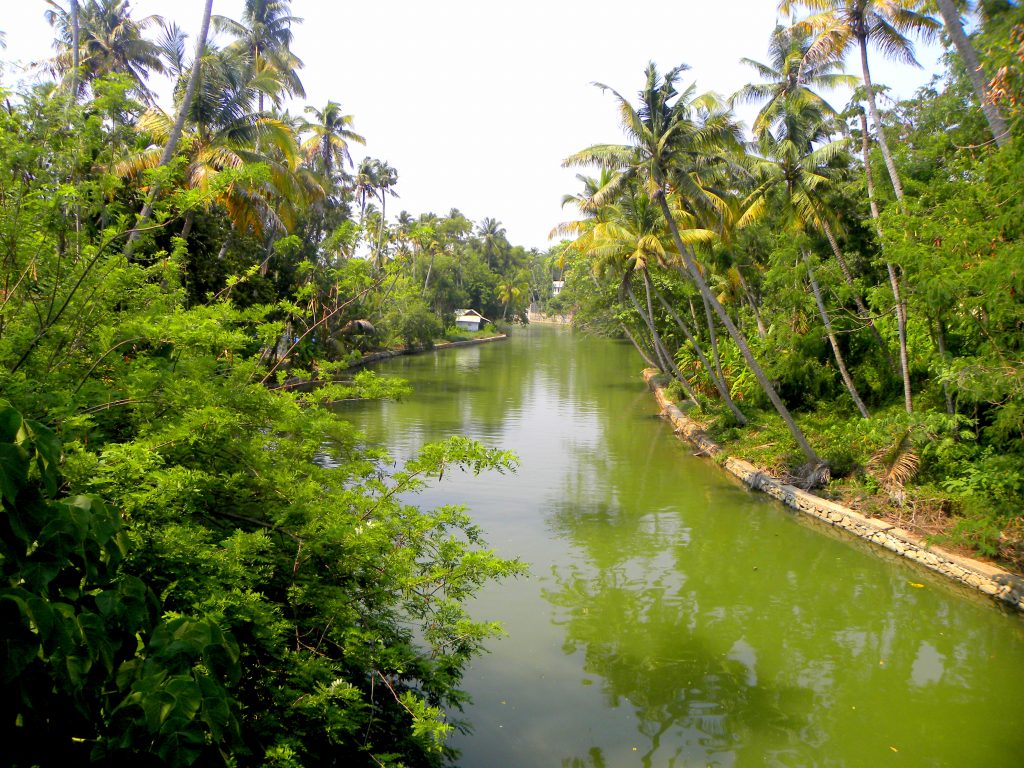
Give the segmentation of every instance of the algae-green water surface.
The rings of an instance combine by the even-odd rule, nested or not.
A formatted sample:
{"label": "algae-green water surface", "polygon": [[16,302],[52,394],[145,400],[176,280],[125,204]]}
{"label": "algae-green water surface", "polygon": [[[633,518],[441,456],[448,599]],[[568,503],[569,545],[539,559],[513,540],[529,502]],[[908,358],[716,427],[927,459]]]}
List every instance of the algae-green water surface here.
{"label": "algae-green water surface", "polygon": [[450,474],[416,498],[418,504],[466,503],[497,551],[529,562],[531,577],[491,586],[472,605],[474,616],[501,620],[508,632],[468,669],[464,683],[474,702],[460,714],[473,728],[452,738],[465,767],[524,766],[1019,766],[1024,764],[1024,620],[923,570],[826,528],[740,486],[674,438],[640,379],[641,360],[629,346],[550,328],[521,330],[507,341],[396,359],[375,368],[410,380],[416,393],[402,402],[359,405],[344,409],[369,436],[401,459],[422,442],[460,433],[517,452],[522,464],[514,476]]}

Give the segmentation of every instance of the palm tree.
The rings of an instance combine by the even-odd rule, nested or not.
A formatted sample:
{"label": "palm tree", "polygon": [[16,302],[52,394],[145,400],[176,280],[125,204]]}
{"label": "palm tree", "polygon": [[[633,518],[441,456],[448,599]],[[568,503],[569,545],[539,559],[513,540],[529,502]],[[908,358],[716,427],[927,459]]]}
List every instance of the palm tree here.
{"label": "palm tree", "polygon": [[[296,200],[313,200],[323,195],[323,190],[315,180],[303,175],[298,165],[299,155],[294,133],[284,120],[253,112],[253,91],[245,79],[248,70],[235,51],[212,51],[202,59],[203,81],[186,113],[179,105],[179,118],[184,112],[189,120],[183,130],[185,158],[184,183],[188,188],[208,193],[206,206],[219,205],[225,209],[235,231],[261,233],[267,228],[277,231],[290,229],[294,222]],[[160,164],[170,143],[174,120],[158,107],[152,107],[140,119],[136,128],[152,139],[152,146],[115,164],[115,173],[134,177]],[[257,163],[264,165],[269,171],[269,178],[252,182],[237,178],[227,185],[216,181],[224,172],[235,172]],[[188,236],[194,213],[189,212],[180,236]]]}
{"label": "palm tree", "polygon": [[378,161],[375,176],[378,197],[381,202],[381,211],[377,242],[378,261],[382,261],[381,256],[381,251],[383,247],[383,240],[386,223],[386,200],[387,196],[399,197],[394,188],[398,180],[397,170],[384,161]]}
{"label": "palm tree", "polygon": [[[884,133],[868,62],[868,48],[871,43],[890,58],[915,66],[920,66],[914,57],[913,46],[907,35],[916,34],[926,41],[934,38],[940,25],[931,17],[919,12],[921,0],[781,0],[779,7],[783,13],[798,5],[804,6],[815,13],[797,25],[815,34],[816,40],[808,54],[810,59],[825,59],[841,57],[852,47],[856,47],[860,55],[865,96],[875,129],[877,140],[898,202],[902,205],[904,194],[899,175]],[[907,336],[907,306],[900,283],[900,277],[893,264],[886,263],[894,296],[900,349],[900,359],[906,411],[912,413],[913,405],[909,371],[909,358]],[[872,212],[877,223],[877,207],[873,205]]]}
{"label": "palm tree", "polygon": [[481,240],[481,244],[487,265],[490,269],[494,257],[498,252],[508,247],[508,243],[506,239],[506,231],[500,221],[486,216],[477,227],[477,235]]}
{"label": "palm tree", "polygon": [[824,114],[835,115],[835,111],[814,89],[834,89],[842,86],[853,87],[857,78],[842,72],[842,63],[839,59],[809,60],[807,55],[813,39],[805,29],[777,25],[770,38],[768,64],[742,57],[741,62],[753,68],[764,82],[744,85],[731,99],[732,104],[765,102],[754,121],[752,128],[755,136],[772,127],[780,117],[787,99],[797,95],[815,104]]}
{"label": "palm tree", "polygon": [[336,169],[341,170],[346,163],[351,167],[353,162],[349,150],[349,142],[365,144],[365,139],[352,130],[354,116],[343,114],[340,104],[330,100],[322,110],[309,106],[305,107],[305,112],[314,116],[315,120],[301,123],[301,131],[312,134],[302,142],[302,150],[308,163],[318,171],[327,179],[332,179]]}
{"label": "palm tree", "polygon": [[497,287],[497,298],[503,303],[502,322],[506,319],[508,309],[511,304],[516,303],[525,295],[528,293],[528,281],[523,279],[523,275],[517,275],[513,277],[506,277],[501,280]]}
{"label": "palm tree", "polygon": [[689,277],[704,300],[713,308],[766,395],[772,403],[810,464],[809,482],[816,483],[827,473],[827,467],[810,445],[754,356],[746,340],[724,308],[710,290],[690,248],[682,239],[667,198],[671,190],[676,189],[682,193],[699,194],[699,180],[689,172],[694,164],[715,153],[734,136],[733,129],[723,123],[707,123],[695,119],[700,107],[711,102],[708,98],[694,99],[692,86],[680,94],[675,85],[685,66],[673,68],[662,78],[652,62],[647,68],[645,86],[639,95],[639,107],[635,107],[617,92],[605,85],[597,86],[614,95],[618,103],[623,128],[632,143],[628,145],[597,145],[566,159],[566,165],[593,163],[609,165],[620,172],[607,189],[621,188],[632,178],[639,178],[660,208]]}
{"label": "palm tree", "polygon": [[376,197],[378,185],[377,180],[377,174],[379,167],[379,161],[365,156],[358,166],[352,182],[355,195],[360,201],[360,223],[365,216],[367,198]]}
{"label": "palm tree", "polygon": [[[763,196],[774,186],[782,189],[790,226],[799,231],[814,228],[826,234],[840,261],[842,257],[830,226],[823,194],[839,177],[840,169],[849,166],[846,139],[830,140],[839,129],[838,120],[823,110],[819,102],[800,93],[794,93],[782,104],[777,135],[767,130],[762,133],[758,145],[762,158],[754,161],[760,176],[766,180],[755,190],[754,196]],[[815,300],[845,387],[858,410],[865,419],[869,414],[859,395],[847,368],[826,309],[810,258],[805,248],[800,248]]]}
{"label": "palm tree", "polygon": [[[258,73],[267,74],[280,80],[283,92],[304,98],[305,93],[297,72],[304,64],[289,50],[293,39],[292,24],[302,23],[302,18],[291,15],[290,0],[245,0],[241,22],[222,16],[215,16],[214,23],[216,30],[226,32],[236,38],[234,46],[247,53],[253,68]],[[259,111],[264,111],[264,96],[259,94]]]}
{"label": "palm tree", "polygon": [[901,182],[885,136],[871,78],[868,56],[869,45],[873,45],[889,58],[910,65],[919,67],[909,35],[916,35],[927,41],[935,38],[939,25],[935,20],[917,10],[921,5],[921,0],[780,0],[779,10],[787,14],[796,6],[806,7],[813,14],[796,25],[798,29],[814,35],[815,39],[806,55],[809,60],[819,62],[842,58],[850,49],[856,47],[859,52],[867,101],[879,144],[897,199],[902,202],[904,196]]}
{"label": "palm tree", "polygon": [[152,95],[146,84],[149,72],[163,72],[164,68],[156,44],[142,36],[146,29],[163,21],[159,16],[152,15],[136,20],[131,15],[129,0],[91,0],[81,5],[74,1],[69,11],[54,0],[47,0],[46,20],[57,31],[57,39],[54,45],[58,53],[48,64],[54,72],[63,77],[71,73],[72,82],[78,87],[78,78],[85,82],[116,73],[126,74],[135,82],[135,90],[147,101],[152,101]]}
{"label": "palm tree", "polygon": [[[179,105],[177,115],[168,133],[166,141],[158,163],[156,167],[162,167],[168,164],[176,151],[186,117],[191,108],[197,89],[201,67],[202,54],[205,49],[210,23],[213,0],[206,0],[199,34],[196,43],[196,49],[192,69],[184,95]],[[150,218],[155,200],[159,192],[159,184],[155,184],[151,190],[141,213],[127,243],[126,252],[130,256],[134,241],[137,239],[140,227],[146,223]]]}
{"label": "palm tree", "polygon": [[1009,128],[1004,117],[988,92],[988,86],[976,52],[963,28],[960,12],[953,0],[935,0],[947,32],[957,51],[963,61],[972,86],[995,141],[999,147],[1006,146],[1010,141]]}
{"label": "palm tree", "polygon": [[[663,360],[661,367],[674,375],[694,402],[696,398],[686,378],[679,369],[657,330],[652,295],[682,332],[694,353],[718,391],[721,398],[739,424],[745,425],[747,420],[732,399],[726,382],[719,369],[712,366],[694,332],[665,299],[651,278],[651,267],[667,266],[679,257],[670,243],[666,227],[659,206],[642,191],[631,185],[618,201],[606,207],[605,220],[593,229],[589,249],[597,269],[602,269],[608,264],[614,265],[622,274],[620,288],[648,328],[656,357]],[[692,217],[677,212],[676,223],[685,227],[679,234],[688,245],[711,242],[717,237],[713,231],[696,227]],[[632,277],[635,273],[640,276],[644,287],[646,310],[635,297],[632,288]]]}

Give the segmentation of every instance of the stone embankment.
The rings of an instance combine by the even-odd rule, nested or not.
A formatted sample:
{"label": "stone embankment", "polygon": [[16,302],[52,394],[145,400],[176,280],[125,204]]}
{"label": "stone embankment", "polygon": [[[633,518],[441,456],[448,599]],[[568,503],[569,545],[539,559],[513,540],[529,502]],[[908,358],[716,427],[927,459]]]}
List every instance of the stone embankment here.
{"label": "stone embankment", "polygon": [[560,314],[548,315],[540,312],[532,308],[527,310],[527,319],[530,324],[572,325],[573,314]]}
{"label": "stone embankment", "polygon": [[[954,554],[936,546],[931,546],[918,537],[881,519],[866,517],[846,507],[785,483],[742,459],[728,456],[720,465],[748,486],[772,496],[788,506],[939,573],[962,584],[1024,611],[1024,579],[993,565]],[[675,432],[693,444],[701,454],[714,457],[723,449],[703,433],[699,425],[687,417],[666,395],[656,378],[658,371],[647,368],[642,374],[654,393],[664,416],[672,423]]]}
{"label": "stone embankment", "polygon": [[446,349],[455,347],[470,346],[503,340],[507,338],[507,334],[497,334],[493,336],[459,341],[435,343],[431,349],[407,349],[387,350],[368,354],[353,363],[349,368],[354,368],[377,361],[399,356]]}

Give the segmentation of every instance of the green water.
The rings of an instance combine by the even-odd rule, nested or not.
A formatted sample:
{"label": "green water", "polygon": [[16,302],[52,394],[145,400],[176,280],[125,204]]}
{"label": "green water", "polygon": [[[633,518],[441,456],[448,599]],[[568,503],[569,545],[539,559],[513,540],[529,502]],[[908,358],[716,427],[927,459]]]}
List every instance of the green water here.
{"label": "green water", "polygon": [[404,402],[362,405],[347,411],[373,440],[402,458],[422,442],[458,432],[518,452],[522,465],[515,476],[450,476],[418,498],[421,505],[466,502],[498,552],[530,562],[531,577],[491,587],[472,605],[475,616],[503,621],[508,633],[469,669],[464,684],[475,702],[461,714],[473,728],[453,739],[465,767],[506,766],[1024,766],[1024,621],[926,571],[829,530],[739,485],[674,438],[640,379],[641,361],[628,346],[576,336],[563,329],[536,328],[502,342],[393,360],[377,370],[409,379],[417,393]]}

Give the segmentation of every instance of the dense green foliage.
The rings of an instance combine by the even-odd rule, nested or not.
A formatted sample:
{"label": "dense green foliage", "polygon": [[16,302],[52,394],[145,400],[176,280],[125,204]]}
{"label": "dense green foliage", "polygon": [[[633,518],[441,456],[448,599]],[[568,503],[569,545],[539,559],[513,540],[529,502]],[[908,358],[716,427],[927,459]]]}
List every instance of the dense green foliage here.
{"label": "dense green foliage", "polygon": [[[181,33],[167,24],[159,46],[143,34],[158,22],[132,23],[126,2],[99,0],[53,10],[59,81],[0,93],[0,430],[2,681],[4,753],[8,764],[430,765],[444,761],[463,668],[499,625],[471,619],[462,606],[482,584],[521,573],[521,564],[493,556],[466,512],[456,506],[424,511],[409,503],[417,490],[458,468],[475,473],[514,469],[513,455],[454,436],[397,467],[326,406],[336,401],[407,395],[405,383],[348,370],[364,351],[399,343],[428,346],[452,325],[454,309],[472,303],[489,313],[520,313],[526,304],[505,299],[497,287],[542,258],[510,245],[493,219],[477,229],[459,213],[388,225],[382,201],[398,177],[385,163],[368,163],[360,177],[347,174],[348,143],[361,141],[335,103],[300,121],[277,109],[282,94],[302,92],[286,28],[293,22],[286,2],[249,2],[242,21],[217,20],[235,39],[191,62]],[[147,71],[177,77],[177,103],[192,71],[202,75],[170,163],[159,162],[174,118],[148,102]],[[125,44],[118,56],[98,61],[101,38]],[[81,66],[75,72],[69,47],[77,20]]]}
{"label": "dense green foliage", "polygon": [[[959,56],[950,51],[947,72],[909,100],[880,109],[886,147],[860,104],[881,89],[859,88],[843,115],[816,91],[841,80],[842,53],[859,45],[907,59],[908,37],[940,28],[920,2],[863,3],[817,0],[800,4],[812,14],[772,33],[768,63],[749,62],[761,79],[742,88],[731,101],[760,105],[752,143],[738,141],[728,102],[680,85],[681,69],[661,75],[652,65],[635,101],[615,93],[628,144],[590,146],[565,162],[599,168],[601,177],[586,178],[581,194],[568,198],[583,216],[560,229],[574,238],[560,246],[569,274],[564,300],[575,304],[577,324],[610,333],[626,332],[650,363],[674,379],[678,395],[727,447],[806,484],[830,485],[831,492],[947,541],[954,540],[1017,567],[1024,563],[1024,349],[1024,276],[1021,123],[1024,17],[1018,4],[983,3],[980,28],[970,37],[987,73],[986,95],[1012,129],[997,145]],[[768,411],[774,394],[781,396],[780,421]]]}

